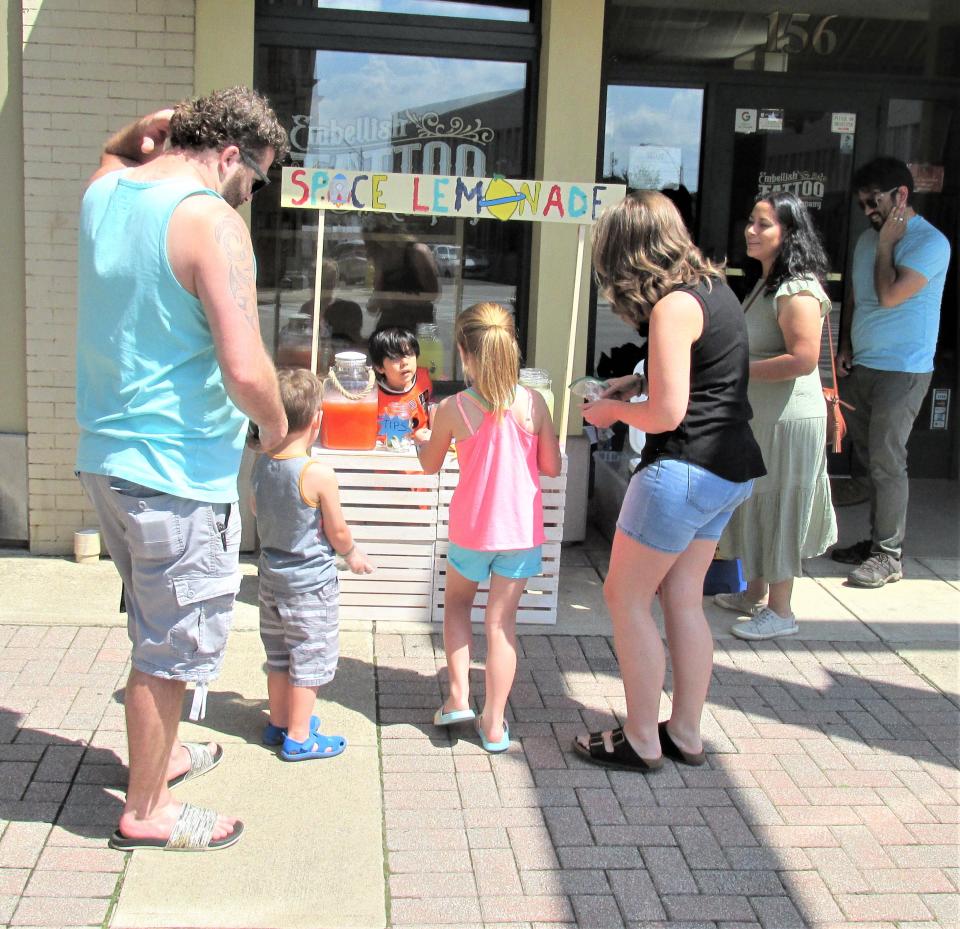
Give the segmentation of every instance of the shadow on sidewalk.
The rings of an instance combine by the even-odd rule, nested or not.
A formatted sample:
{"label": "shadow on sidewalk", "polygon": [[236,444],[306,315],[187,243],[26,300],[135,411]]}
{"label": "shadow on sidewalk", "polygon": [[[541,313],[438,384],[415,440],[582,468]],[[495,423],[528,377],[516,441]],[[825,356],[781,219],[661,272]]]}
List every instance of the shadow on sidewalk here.
{"label": "shadow on sidewalk", "polygon": [[22,727],[23,715],[5,707],[0,707],[0,730],[5,744],[0,745],[0,773],[0,818],[7,821],[45,823],[61,827],[71,834],[88,839],[106,838],[114,830],[122,808],[122,797],[116,786],[125,781],[125,772],[119,755],[113,749],[93,746],[86,740],[65,738],[42,730]]}
{"label": "shadow on sidewalk", "polygon": [[[959,710],[917,676],[882,643],[717,643],[717,661],[703,727],[709,764],[697,769],[668,762],[652,776],[597,768],[574,755],[570,744],[577,733],[616,726],[625,709],[611,640],[600,637],[521,636],[517,678],[508,709],[514,743],[504,756],[486,755],[468,726],[446,733],[430,724],[446,674],[419,673],[415,666],[443,665],[442,641],[435,634],[431,655],[419,635],[415,654],[377,660],[378,701],[382,735],[388,862],[395,919],[415,911],[426,924],[442,912],[424,891],[424,871],[435,886],[474,887],[477,922],[562,920],[609,929],[646,920],[784,927],[862,919],[934,920],[949,909],[956,890],[947,873],[956,842],[956,767],[960,757]],[[471,670],[474,705],[482,706],[482,668]],[[448,743],[452,762],[430,759]],[[669,717],[669,674],[660,717]],[[483,661],[483,640],[477,635],[474,661]],[[445,851],[424,861],[423,851],[431,846]],[[883,896],[901,887],[900,900]],[[447,830],[459,823],[460,840]]]}

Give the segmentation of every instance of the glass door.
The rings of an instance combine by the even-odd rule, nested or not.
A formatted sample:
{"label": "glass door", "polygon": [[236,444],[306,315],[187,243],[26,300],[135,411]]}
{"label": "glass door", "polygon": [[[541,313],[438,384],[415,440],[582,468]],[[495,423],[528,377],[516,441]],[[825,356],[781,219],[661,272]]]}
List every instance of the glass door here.
{"label": "glass door", "polygon": [[[712,137],[716,142],[705,165],[705,186],[715,192],[708,212],[705,204],[703,230],[704,250],[713,257],[726,258],[728,283],[742,300],[760,276],[760,265],[746,255],[744,232],[749,211],[757,197],[780,189],[796,193],[805,203],[823,239],[830,264],[827,285],[832,302],[831,323],[835,344],[843,302],[848,295],[845,278],[852,222],[859,222],[850,188],[854,168],[876,155],[878,98],[865,94],[824,93],[816,90],[791,88],[778,83],[769,85],[719,86],[711,113]],[[832,378],[828,331],[824,325],[819,366],[824,384]],[[846,452],[831,463],[831,471],[847,472]]]}
{"label": "glass door", "polygon": [[[695,240],[699,217],[701,148],[704,90],[697,87],[610,84],[607,88],[604,120],[601,177],[608,182],[625,184],[630,189],[659,189],[675,203]],[[589,333],[588,354],[592,372],[604,377],[630,373],[639,357],[637,333],[614,314],[605,300],[597,294]]]}

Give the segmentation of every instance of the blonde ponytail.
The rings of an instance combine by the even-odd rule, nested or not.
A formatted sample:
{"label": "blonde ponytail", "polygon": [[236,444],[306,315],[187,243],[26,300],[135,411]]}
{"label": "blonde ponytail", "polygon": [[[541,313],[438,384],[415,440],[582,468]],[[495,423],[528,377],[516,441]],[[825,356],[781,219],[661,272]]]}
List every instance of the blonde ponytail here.
{"label": "blonde ponytail", "polygon": [[455,337],[458,345],[471,359],[472,386],[484,401],[499,415],[513,404],[519,372],[520,354],[516,339],[513,316],[502,306],[491,301],[472,305],[458,316],[455,328]]}

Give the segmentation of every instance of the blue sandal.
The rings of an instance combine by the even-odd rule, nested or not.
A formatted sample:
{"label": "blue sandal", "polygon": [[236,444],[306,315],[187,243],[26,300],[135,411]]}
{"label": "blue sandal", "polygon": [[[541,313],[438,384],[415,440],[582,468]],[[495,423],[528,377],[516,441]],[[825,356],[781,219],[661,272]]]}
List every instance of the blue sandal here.
{"label": "blue sandal", "polygon": [[[278,746],[282,744],[287,735],[287,727],[282,727],[276,726],[268,721],[263,730],[261,740],[263,745],[272,746]],[[309,728],[311,733],[319,733],[320,729],[320,718],[313,714],[310,718]]]}
{"label": "blue sandal", "polygon": [[478,717],[475,721],[475,727],[481,741],[482,746],[488,753],[501,753],[507,751],[510,746],[510,740],[508,724],[506,720],[503,721],[503,735],[500,741],[494,742],[487,740],[483,733],[482,724],[482,717]]}
{"label": "blue sandal", "polygon": [[279,754],[284,761],[297,761],[335,757],[345,750],[347,743],[345,738],[341,736],[326,736],[313,731],[308,738],[301,742],[285,737],[282,748]]}
{"label": "blue sandal", "polygon": [[453,710],[445,712],[442,705],[434,714],[433,723],[435,726],[442,727],[453,725],[458,723],[471,721],[477,718],[474,710],[469,708]]}

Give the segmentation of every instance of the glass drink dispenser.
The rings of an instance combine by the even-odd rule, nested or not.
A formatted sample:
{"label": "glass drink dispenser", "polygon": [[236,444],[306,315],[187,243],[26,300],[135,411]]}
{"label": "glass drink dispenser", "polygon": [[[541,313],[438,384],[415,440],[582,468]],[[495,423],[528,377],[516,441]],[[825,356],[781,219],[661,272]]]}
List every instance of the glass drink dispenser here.
{"label": "glass drink dispenser", "polygon": [[378,421],[378,396],[373,369],[366,364],[366,355],[358,352],[341,352],[336,355],[333,364],[324,382],[320,439],[324,447],[334,449],[365,450],[374,448],[376,444]]}

